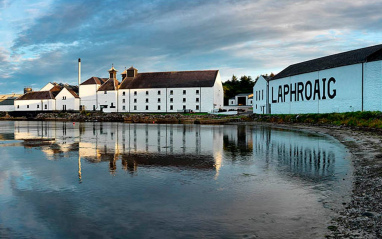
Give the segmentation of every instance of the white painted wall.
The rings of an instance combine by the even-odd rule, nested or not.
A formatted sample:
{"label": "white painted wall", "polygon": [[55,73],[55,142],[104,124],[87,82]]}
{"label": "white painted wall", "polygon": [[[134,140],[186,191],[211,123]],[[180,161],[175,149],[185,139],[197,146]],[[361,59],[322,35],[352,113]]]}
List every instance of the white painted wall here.
{"label": "white painted wall", "polygon": [[[98,104],[98,108],[99,110],[101,109],[101,105],[107,105],[107,108],[104,108],[103,111],[107,113],[116,112],[118,111],[117,104],[117,100],[118,92],[114,90],[110,90],[112,91],[97,91]],[[113,107],[115,108],[112,108]]]}
{"label": "white painted wall", "polygon": [[382,61],[376,61],[372,62],[364,63],[364,111],[382,111]]}
{"label": "white painted wall", "polygon": [[80,85],[79,89],[80,105],[83,105],[87,111],[92,111],[93,109],[93,105],[96,110],[101,110],[98,108],[98,104],[97,91],[100,86],[99,84],[93,84],[89,85]]}
{"label": "white painted wall", "polygon": [[[224,92],[221,80],[220,73],[219,71],[218,71],[214,86],[213,92],[214,94],[213,106],[212,110],[214,109],[218,109],[223,108],[224,104]],[[211,110],[210,111],[211,113]]]}
{"label": "white painted wall", "polygon": [[[287,114],[310,113],[326,113],[337,112],[362,111],[362,64],[356,64],[354,65],[346,66],[308,73],[280,79],[269,81],[269,102],[271,105],[271,114]],[[316,94],[316,99],[311,98],[310,100],[307,100],[310,90],[307,90],[308,94],[306,95],[306,91],[303,92],[303,98],[299,93],[299,100],[295,101],[293,94],[291,103],[290,96],[292,94],[286,94],[285,101],[284,101],[283,97],[278,97],[278,93],[280,85],[281,87],[282,96],[286,90],[285,87],[290,87],[292,83],[292,90],[298,82],[302,82],[304,86],[310,89],[309,84],[306,86],[306,82],[310,81],[314,90],[315,82],[317,78],[320,85],[319,91],[322,99],[318,99],[318,94]],[[329,98],[329,94],[335,94],[335,98],[331,99]],[[335,82],[329,83],[330,78],[334,78]],[[324,85],[322,79],[326,79],[325,84]],[[330,90],[328,89],[328,85],[330,85]],[[253,89],[260,89],[256,87]]]}
{"label": "white painted wall", "polygon": [[253,113],[259,114],[263,114],[267,113],[266,111],[266,107],[267,97],[268,93],[266,89],[267,89],[267,83],[266,79],[262,76],[260,76],[258,80],[256,82],[253,88],[253,98],[252,102],[253,108]]}
{"label": "white painted wall", "polygon": [[66,106],[66,110],[74,110],[78,111],[79,109],[79,98],[76,98],[65,88],[64,87],[56,97],[56,109],[59,110],[64,110],[64,105]]}
{"label": "white painted wall", "polygon": [[5,112],[14,111],[15,109],[14,105],[0,105],[0,112]]}
{"label": "white painted wall", "polygon": [[47,99],[49,100],[43,99],[45,100],[15,100],[14,104],[15,108],[15,111],[51,111],[56,110],[56,104],[55,99]]}
{"label": "white painted wall", "polygon": [[53,84],[49,82],[49,83],[45,85],[42,89],[39,90],[41,91],[47,91],[51,90],[54,86]]}

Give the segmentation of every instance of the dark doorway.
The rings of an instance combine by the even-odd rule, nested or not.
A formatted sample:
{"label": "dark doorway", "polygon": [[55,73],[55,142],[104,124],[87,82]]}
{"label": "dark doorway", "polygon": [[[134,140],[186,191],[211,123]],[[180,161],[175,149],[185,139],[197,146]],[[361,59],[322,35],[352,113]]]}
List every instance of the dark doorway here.
{"label": "dark doorway", "polygon": [[238,101],[238,105],[246,105],[246,97],[237,97]]}

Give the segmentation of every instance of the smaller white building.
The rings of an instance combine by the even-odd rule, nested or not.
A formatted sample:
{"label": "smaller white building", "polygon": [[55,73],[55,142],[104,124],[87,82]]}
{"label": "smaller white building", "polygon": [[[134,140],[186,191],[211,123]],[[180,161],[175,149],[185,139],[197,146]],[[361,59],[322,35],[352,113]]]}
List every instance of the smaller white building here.
{"label": "smaller white building", "polygon": [[230,99],[229,98],[228,105],[231,106],[252,106],[253,100],[253,93],[241,93]]}
{"label": "smaller white building", "polygon": [[0,112],[5,112],[14,111],[14,100],[23,95],[17,94],[8,94],[6,95],[0,95]]}

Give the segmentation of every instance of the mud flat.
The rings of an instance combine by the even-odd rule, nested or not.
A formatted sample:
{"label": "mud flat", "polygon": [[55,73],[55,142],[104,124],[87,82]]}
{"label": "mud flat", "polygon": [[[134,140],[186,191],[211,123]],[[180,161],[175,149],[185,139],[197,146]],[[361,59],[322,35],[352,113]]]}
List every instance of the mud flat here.
{"label": "mud flat", "polygon": [[265,125],[273,127],[303,130],[319,133],[323,133],[334,137],[346,146],[350,152],[354,168],[353,174],[353,185],[350,203],[344,203],[336,212],[337,216],[333,219],[328,227],[329,231],[327,238],[382,238],[382,130],[362,128],[351,128],[347,127],[324,125],[316,126],[301,124],[281,124],[267,123],[247,122],[242,124]]}

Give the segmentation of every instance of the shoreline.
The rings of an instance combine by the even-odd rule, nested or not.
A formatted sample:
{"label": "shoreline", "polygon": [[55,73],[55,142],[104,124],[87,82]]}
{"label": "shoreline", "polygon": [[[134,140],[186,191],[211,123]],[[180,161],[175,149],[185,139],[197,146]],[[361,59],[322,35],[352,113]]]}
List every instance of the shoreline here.
{"label": "shoreline", "polygon": [[351,160],[353,167],[353,179],[352,190],[350,194],[350,203],[342,205],[339,209],[335,211],[337,215],[328,226],[329,232],[326,238],[382,238],[382,141],[382,135],[380,131],[362,130],[353,129],[349,127],[322,125],[319,126],[306,124],[284,124],[257,122],[246,122],[237,124],[252,125],[264,125],[276,128],[284,128],[308,131],[321,134],[325,134],[334,137],[348,149],[351,155]]}

